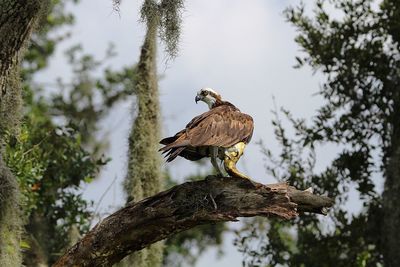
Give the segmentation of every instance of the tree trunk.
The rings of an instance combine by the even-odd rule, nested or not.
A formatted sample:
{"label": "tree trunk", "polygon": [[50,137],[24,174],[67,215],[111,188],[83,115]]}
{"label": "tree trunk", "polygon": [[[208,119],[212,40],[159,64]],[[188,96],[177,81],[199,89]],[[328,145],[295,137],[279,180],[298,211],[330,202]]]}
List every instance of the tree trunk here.
{"label": "tree trunk", "polygon": [[386,267],[396,267],[400,266],[400,233],[399,229],[400,223],[400,210],[399,205],[400,195],[400,126],[394,126],[394,130],[392,140],[392,147],[386,167],[386,177],[384,190],[382,199],[383,213],[384,214],[382,228],[383,237],[382,242],[383,248],[384,262]]}
{"label": "tree trunk", "polygon": [[29,38],[41,9],[46,1],[32,0],[22,0],[18,1],[4,0],[0,0],[0,110],[0,238],[0,266],[21,266],[20,244],[20,240],[22,225],[21,213],[19,208],[18,185],[15,178],[4,162],[4,153],[5,133],[12,135],[17,131],[21,112],[21,88],[19,84],[18,65],[22,52],[24,46]]}
{"label": "tree trunk", "polygon": [[190,228],[199,225],[224,221],[236,221],[238,217],[264,216],[265,217],[276,216],[286,219],[295,218],[299,212],[309,212],[326,214],[328,208],[335,202],[327,197],[317,196],[308,191],[300,191],[284,183],[268,185],[254,183],[246,179],[208,176],[205,180],[185,183],[136,203],[131,202],[125,207],[106,218],[87,233],[85,237],[66,252],[56,263],[53,267],[78,266],[110,266],[131,253],[142,249],[153,243]]}
{"label": "tree trunk", "polygon": [[[158,152],[158,143],[160,139],[160,113],[158,91],[157,69],[156,64],[156,50],[158,21],[157,12],[154,12],[154,15],[147,19],[147,33],[141,51],[140,59],[138,64],[136,85],[135,89],[136,97],[136,104],[138,111],[129,138],[129,154],[128,171],[125,183],[125,190],[128,196],[128,201],[134,200],[137,201],[155,194],[161,191],[163,187],[163,183],[161,173],[161,158]],[[163,249],[162,243],[157,243],[126,258],[119,266],[154,267],[160,266],[162,261]]]}

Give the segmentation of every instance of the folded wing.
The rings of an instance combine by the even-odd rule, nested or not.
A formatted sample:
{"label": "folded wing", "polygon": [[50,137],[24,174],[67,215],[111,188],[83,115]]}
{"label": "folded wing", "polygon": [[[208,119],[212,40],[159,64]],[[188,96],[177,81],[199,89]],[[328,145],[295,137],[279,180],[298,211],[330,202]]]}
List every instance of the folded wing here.
{"label": "folded wing", "polygon": [[254,127],[253,120],[249,115],[240,112],[237,108],[232,105],[223,105],[212,109],[196,117],[187,124],[186,128],[179,132],[174,136],[163,139],[160,143],[166,145],[159,150],[167,153],[168,161],[173,160],[176,156],[180,155],[188,159],[196,160],[199,158],[207,156],[207,151],[203,148],[212,147],[230,147],[240,142],[248,143],[252,136]]}

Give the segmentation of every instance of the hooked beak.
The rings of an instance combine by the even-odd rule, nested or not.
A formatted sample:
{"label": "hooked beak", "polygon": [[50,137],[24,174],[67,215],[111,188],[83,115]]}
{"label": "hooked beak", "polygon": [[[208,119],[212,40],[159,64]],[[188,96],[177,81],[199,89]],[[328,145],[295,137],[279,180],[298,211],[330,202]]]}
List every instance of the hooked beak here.
{"label": "hooked beak", "polygon": [[202,100],[201,96],[197,95],[196,94],[195,101],[196,105],[198,101]]}

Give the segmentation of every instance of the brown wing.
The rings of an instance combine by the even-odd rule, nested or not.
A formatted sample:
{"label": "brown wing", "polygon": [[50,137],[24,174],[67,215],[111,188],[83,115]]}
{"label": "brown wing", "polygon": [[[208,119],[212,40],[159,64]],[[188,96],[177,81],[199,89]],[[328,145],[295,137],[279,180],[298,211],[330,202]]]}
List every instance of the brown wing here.
{"label": "brown wing", "polygon": [[178,132],[175,136],[166,138],[159,142],[165,146],[159,150],[167,153],[166,157],[168,157],[167,161],[171,161],[179,155],[191,160],[197,160],[204,157],[209,153],[201,148],[212,146],[229,147],[241,141],[248,143],[252,136],[254,127],[252,118],[248,115],[240,112],[236,107],[229,103],[225,104],[212,109],[194,118],[186,126],[186,128]]}
{"label": "brown wing", "polygon": [[248,143],[251,139],[254,127],[253,119],[249,115],[242,113],[236,108],[233,106],[223,105],[213,109],[203,114],[205,115],[193,121],[187,125],[186,132],[186,140],[189,141],[189,145],[194,147],[203,146],[208,146],[229,147],[242,141]]}

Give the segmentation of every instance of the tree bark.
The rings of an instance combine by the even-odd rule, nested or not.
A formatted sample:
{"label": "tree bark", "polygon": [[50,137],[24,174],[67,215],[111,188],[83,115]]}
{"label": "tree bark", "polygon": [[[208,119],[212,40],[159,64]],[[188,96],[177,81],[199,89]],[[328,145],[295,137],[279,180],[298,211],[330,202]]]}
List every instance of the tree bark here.
{"label": "tree bark", "polygon": [[29,38],[41,9],[47,1],[33,0],[22,0],[18,1],[4,0],[0,0],[0,110],[0,266],[21,266],[20,244],[20,240],[22,225],[21,215],[19,207],[19,193],[17,181],[4,162],[4,135],[7,131],[11,136],[15,132],[19,124],[21,104],[21,89],[19,84],[18,63],[24,46]]}
{"label": "tree bark", "polygon": [[[386,164],[386,168],[385,172],[386,176],[384,191],[382,197],[383,218],[382,219],[382,251],[384,258],[384,264],[388,267],[395,267],[400,266],[400,232],[398,228],[400,224],[399,194],[400,190],[400,127],[396,121],[397,125],[393,126],[392,144],[390,153]],[[397,121],[400,116],[400,96],[397,107]]]}
{"label": "tree bark", "polygon": [[22,0],[20,1],[0,0],[0,35],[1,39],[0,46],[0,92],[3,97],[7,92],[7,84],[5,81],[18,60],[21,51],[24,45],[29,38],[36,21],[36,19],[45,1],[33,0]]}
{"label": "tree bark", "polygon": [[205,180],[185,183],[136,203],[131,202],[123,208],[101,221],[76,244],[65,253],[56,263],[53,267],[70,266],[111,266],[133,252],[138,251],[154,243],[184,230],[189,229],[197,225],[227,221],[237,221],[238,217],[262,216],[266,217],[275,216],[285,219],[291,219],[303,212],[326,214],[328,208],[334,204],[333,200],[324,196],[317,196],[308,191],[300,191],[284,183],[264,185],[240,178],[233,178],[209,176]]}

